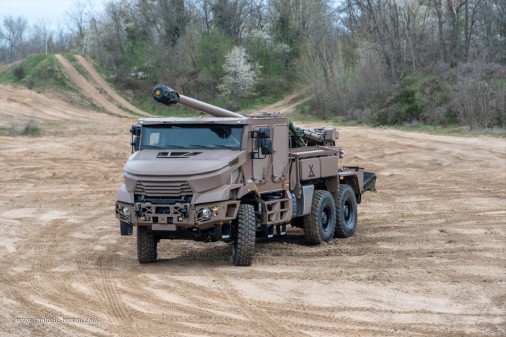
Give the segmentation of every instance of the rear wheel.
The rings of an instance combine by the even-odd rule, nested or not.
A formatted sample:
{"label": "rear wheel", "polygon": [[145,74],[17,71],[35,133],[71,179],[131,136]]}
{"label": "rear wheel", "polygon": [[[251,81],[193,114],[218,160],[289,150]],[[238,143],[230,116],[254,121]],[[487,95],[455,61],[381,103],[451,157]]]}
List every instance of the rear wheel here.
{"label": "rear wheel", "polygon": [[254,205],[241,204],[238,211],[237,218],[234,224],[232,231],[233,238],[231,243],[232,247],[232,257],[234,265],[239,266],[249,266],[253,263],[256,239],[256,219]]}
{"label": "rear wheel", "polygon": [[337,218],[335,232],[334,237],[345,238],[352,236],[356,230],[357,220],[357,202],[355,194],[351,186],[345,184],[339,185],[338,195],[338,199],[336,203]]}
{"label": "rear wheel", "polygon": [[157,255],[157,244],[158,240],[157,239],[146,226],[137,226],[137,249],[138,259],[139,263],[152,263],[156,261]]}
{"label": "rear wheel", "polygon": [[336,212],[335,203],[331,193],[324,190],[318,190],[314,192],[311,210],[311,213],[304,217],[304,233],[306,242],[310,244],[319,244],[323,242],[328,242],[332,239],[334,232],[336,220]]}

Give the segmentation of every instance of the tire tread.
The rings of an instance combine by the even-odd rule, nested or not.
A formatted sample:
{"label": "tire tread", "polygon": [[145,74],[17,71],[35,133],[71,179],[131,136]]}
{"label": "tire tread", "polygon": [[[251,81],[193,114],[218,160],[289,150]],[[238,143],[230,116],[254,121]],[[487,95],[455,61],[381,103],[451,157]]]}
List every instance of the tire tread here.
{"label": "tire tread", "polygon": [[[344,184],[339,185],[338,194],[336,202],[336,225],[334,235],[334,237],[339,238],[346,238],[352,236],[355,232],[355,228],[354,228],[352,232],[346,230],[345,225],[345,220],[342,216],[342,212],[340,211],[342,200],[345,196],[345,193],[351,194],[355,199],[355,194],[352,189],[350,185]],[[357,209],[356,198],[353,202],[354,208],[353,210],[355,218],[355,227],[357,222]]]}
{"label": "tire tread", "polygon": [[138,259],[139,263],[152,263],[156,261],[157,255],[157,244],[155,236],[149,232],[149,229],[145,226],[137,226],[137,249]]}
{"label": "tire tread", "polygon": [[237,266],[250,266],[252,263],[254,258],[256,238],[256,218],[254,206],[247,204],[241,204],[237,216],[237,232],[235,254],[233,254],[233,263]]}
{"label": "tire tread", "polygon": [[[311,210],[311,213],[305,216],[304,217],[304,234],[306,243],[311,244],[320,244],[326,241],[321,237],[319,225],[318,221],[320,209],[320,203],[327,195],[331,195],[328,191],[324,190],[316,190],[313,195]],[[330,238],[331,240],[332,236],[331,234]]]}

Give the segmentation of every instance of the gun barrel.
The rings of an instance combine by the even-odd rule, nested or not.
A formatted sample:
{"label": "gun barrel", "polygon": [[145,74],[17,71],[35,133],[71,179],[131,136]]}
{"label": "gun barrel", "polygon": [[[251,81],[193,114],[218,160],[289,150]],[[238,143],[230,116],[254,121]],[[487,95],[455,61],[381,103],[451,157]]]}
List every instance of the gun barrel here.
{"label": "gun barrel", "polygon": [[158,102],[168,105],[179,103],[186,106],[190,107],[217,117],[223,117],[244,118],[244,116],[240,114],[200,101],[178,93],[173,89],[165,85],[158,85],[153,88],[152,94],[154,99]]}
{"label": "gun barrel", "polygon": [[207,113],[214,116],[219,117],[229,117],[242,118],[245,116],[210,104],[188,97],[180,94],[179,103],[184,105]]}

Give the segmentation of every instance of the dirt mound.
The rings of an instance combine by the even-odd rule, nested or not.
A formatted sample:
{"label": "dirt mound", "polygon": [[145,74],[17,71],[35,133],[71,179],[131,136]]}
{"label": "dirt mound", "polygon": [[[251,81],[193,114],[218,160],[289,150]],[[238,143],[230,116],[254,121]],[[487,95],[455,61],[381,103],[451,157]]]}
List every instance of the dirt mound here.
{"label": "dirt mound", "polygon": [[143,116],[147,116],[148,114],[134,106],[118,94],[102,77],[95,69],[93,65],[87,60],[83,57],[79,55],[75,55],[75,56],[79,62],[85,69],[90,76],[94,83],[96,83],[100,89],[102,89],[112,100],[116,104],[121,107],[125,108],[130,111],[134,112]]}
{"label": "dirt mound", "polygon": [[2,334],[8,336],[136,336],[140,332],[152,336],[381,336],[446,335],[501,336],[505,335],[506,272],[505,268],[506,204],[506,144],[504,139],[447,137],[368,128],[340,128],[339,145],[345,149],[344,163],[363,166],[378,173],[377,194],[366,194],[359,208],[359,225],[355,236],[320,246],[306,246],[300,229],[290,229],[287,239],[270,242],[260,241],[252,268],[231,267],[228,246],[222,243],[201,243],[185,241],[162,241],[158,249],[160,261],[152,265],[139,265],[136,259],[135,237],[121,237],[113,211],[116,192],[122,181],[122,167],[130,154],[129,119],[92,111],[83,111],[24,89],[0,85],[0,119],[4,124],[21,116],[28,118],[33,112],[51,132],[42,137],[1,137],[0,160],[2,195],[0,199],[0,286]]}
{"label": "dirt mound", "polygon": [[102,107],[109,113],[114,115],[126,117],[130,117],[130,114],[121,109],[113,103],[112,104],[111,99],[101,94],[97,88],[80,74],[78,72],[72,65],[68,60],[61,55],[54,55],[61,64],[65,72],[81,91],[82,93],[93,101],[97,103],[98,106]]}

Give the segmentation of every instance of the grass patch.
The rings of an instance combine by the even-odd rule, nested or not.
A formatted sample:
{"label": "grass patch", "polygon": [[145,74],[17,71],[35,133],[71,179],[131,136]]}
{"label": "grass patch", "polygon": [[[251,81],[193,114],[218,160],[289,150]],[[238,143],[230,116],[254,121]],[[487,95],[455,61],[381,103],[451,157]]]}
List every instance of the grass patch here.
{"label": "grass patch", "polygon": [[10,83],[21,84],[29,88],[44,92],[48,90],[68,90],[77,92],[77,88],[73,85],[68,77],[64,73],[59,63],[53,55],[42,55],[32,55],[13,65],[0,75],[0,83]]}
{"label": "grass patch", "polygon": [[260,95],[253,97],[248,98],[244,98],[239,100],[240,112],[246,113],[250,110],[261,108],[263,106],[269,105],[277,102],[284,98],[282,94],[275,94],[273,95]]}
{"label": "grass patch", "polygon": [[0,136],[22,136],[35,137],[42,136],[44,133],[43,129],[39,127],[38,123],[35,120],[31,119],[30,120],[19,124],[13,123],[10,128],[0,128]]}
{"label": "grass patch", "polygon": [[303,122],[319,120],[321,119],[310,113],[311,109],[311,102],[309,101],[305,101],[296,107],[295,111],[290,116],[292,120],[294,120]]}
{"label": "grass patch", "polygon": [[311,113],[311,101],[307,100],[300,104],[296,107],[294,112],[289,115],[289,117],[296,125],[298,121],[299,122],[315,122],[323,124],[321,125],[326,125],[330,124],[334,126],[355,126],[360,124],[354,121],[350,121],[344,120],[339,116],[328,116],[331,118],[323,118],[318,116]]}
{"label": "grass patch", "polygon": [[[33,55],[28,57],[22,61],[16,63],[9,68],[0,75],[0,83],[18,83],[25,78],[27,74],[31,74],[34,70],[40,63],[46,59],[46,55]],[[21,71],[23,75],[22,77],[17,77],[16,74],[20,74]],[[22,68],[22,71],[18,70]]]}
{"label": "grass patch", "polygon": [[91,60],[88,59],[98,73],[101,74],[104,79],[106,79],[107,82],[111,83],[111,78],[115,77],[114,76],[114,74],[112,70],[108,68],[105,67],[98,62],[94,61],[93,59]]}

